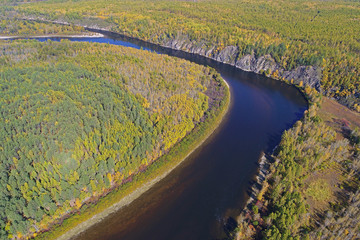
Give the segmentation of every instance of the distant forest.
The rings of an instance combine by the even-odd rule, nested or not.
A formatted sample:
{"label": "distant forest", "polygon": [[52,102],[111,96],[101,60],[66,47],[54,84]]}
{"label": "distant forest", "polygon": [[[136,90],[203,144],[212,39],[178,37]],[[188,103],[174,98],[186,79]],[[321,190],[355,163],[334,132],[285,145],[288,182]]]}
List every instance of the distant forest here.
{"label": "distant forest", "polygon": [[249,54],[257,56],[270,55],[284,70],[290,70],[300,66],[316,66],[321,68],[321,86],[326,95],[336,97],[349,106],[360,111],[358,98],[360,87],[360,1],[319,1],[297,0],[292,1],[282,0],[277,1],[255,0],[246,1],[230,0],[184,1],[150,1],[126,0],[122,1],[106,0],[95,1],[91,0],[67,1],[60,1],[56,0],[30,4],[22,4],[13,8],[20,18],[28,16],[49,20],[61,20],[78,24],[83,24],[107,28],[126,35],[161,44],[173,39],[184,40],[190,43],[205,44],[206,50],[215,48],[214,54],[230,45],[239,47],[239,57]]}

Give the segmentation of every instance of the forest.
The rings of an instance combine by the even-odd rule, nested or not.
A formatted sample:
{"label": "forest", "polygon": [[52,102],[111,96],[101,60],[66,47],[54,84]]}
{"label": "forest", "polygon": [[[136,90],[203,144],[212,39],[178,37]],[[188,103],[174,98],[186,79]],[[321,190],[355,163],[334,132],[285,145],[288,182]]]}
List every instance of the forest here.
{"label": "forest", "polygon": [[40,23],[32,21],[17,20],[3,19],[0,18],[0,35],[5,36],[22,36],[45,35],[53,35],[60,34],[64,35],[81,34],[87,33],[86,32],[83,27],[62,25],[54,24],[50,24]]}
{"label": "forest", "polygon": [[268,1],[207,0],[203,1],[166,1],[162,0],[146,1],[107,1],[82,0],[78,1],[56,0],[38,3],[24,4],[14,7],[15,16],[20,18],[31,17],[38,19],[63,21],[75,24],[92,26],[106,29],[159,44],[164,44],[174,40],[180,42],[185,41],[184,46],[193,45],[201,45],[214,56],[227,46],[236,46],[239,52],[237,56],[232,56],[238,59],[248,54],[258,57],[263,56],[271,56],[283,70],[290,70],[300,66],[315,66],[321,69],[321,89],[328,96],[337,98],[344,104],[356,110],[360,110],[358,97],[360,88],[359,84],[360,64],[359,56],[360,50],[360,1],[316,1],[300,0],[288,1],[284,0]]}
{"label": "forest", "polygon": [[[298,85],[307,97],[310,105],[303,119],[283,134],[281,142],[274,153],[269,174],[250,209],[242,216],[234,237],[238,239],[359,239],[360,199],[360,134],[357,128],[349,125],[344,117],[332,116],[327,120],[324,108],[325,97],[333,98],[360,113],[360,2],[343,0],[336,1],[282,0],[271,1],[203,0],[196,1],[136,0],[77,0],[23,1],[5,0],[0,3],[0,35],[27,36],[34,34],[73,34],[85,32],[84,25],[105,29],[158,44],[164,44],[175,40],[202,46],[214,56],[229,46],[235,46],[239,51],[235,58],[251,55],[256,57],[269,56],[284,70],[292,70],[300,66],[315,66],[322,72],[320,93],[302,84]],[[213,108],[220,108],[220,100],[224,95],[224,87],[219,82],[220,77],[211,69],[198,66],[186,61],[146,52],[107,45],[79,43],[72,43],[68,41],[39,43],[34,41],[18,40],[0,43],[0,143],[0,209],[7,209],[0,212],[0,238],[32,237],[50,226],[55,221],[80,208],[116,185],[129,181],[134,175],[167,153],[197,125],[203,123]],[[46,21],[64,21],[72,25],[56,25]],[[277,72],[267,72],[266,75],[278,78]],[[341,127],[336,129],[333,118],[340,122]]]}
{"label": "forest", "polygon": [[132,176],[165,154],[194,128],[196,124],[206,120],[210,112],[219,107],[225,88],[221,83],[221,79],[214,70],[182,60],[150,52],[105,44],[74,43],[67,40],[59,42],[48,41],[41,43],[33,40],[0,41],[0,143],[0,232],[0,238],[22,238],[34,236],[48,227],[57,220],[80,208],[90,200],[100,196],[109,189],[124,182],[128,182]]}
{"label": "forest", "polygon": [[359,133],[357,128],[352,128],[349,123],[344,120],[344,125],[337,131],[333,128],[328,120],[324,120],[322,106],[322,96],[313,89],[306,87],[304,91],[310,101],[310,106],[303,119],[295,124],[293,128],[283,134],[281,142],[275,151],[269,173],[264,182],[262,188],[258,193],[255,200],[239,218],[240,225],[237,229],[236,239],[323,239],[359,239],[360,217],[360,176]]}
{"label": "forest", "polygon": [[[29,21],[22,19],[14,18],[14,6],[10,6],[10,2],[5,1],[4,3],[0,2],[0,36],[8,36],[6,37],[15,36],[24,37],[28,36],[41,35],[64,35],[83,34],[88,33],[84,28],[80,26],[70,25],[63,25],[48,23],[44,23],[33,21]],[[12,1],[14,5],[18,2]]]}

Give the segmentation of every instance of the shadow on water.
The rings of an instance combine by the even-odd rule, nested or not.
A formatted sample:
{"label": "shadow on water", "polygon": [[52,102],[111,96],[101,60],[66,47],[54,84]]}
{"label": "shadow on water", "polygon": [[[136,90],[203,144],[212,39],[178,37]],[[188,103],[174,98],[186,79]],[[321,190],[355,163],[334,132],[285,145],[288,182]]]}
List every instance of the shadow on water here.
{"label": "shadow on water", "polygon": [[[215,68],[230,85],[232,94],[232,106],[226,120],[218,131],[209,139],[182,164],[160,182],[129,205],[112,214],[99,223],[77,236],[76,239],[123,239],[127,240],[138,239],[176,240],[207,239],[224,239],[227,232],[233,229],[236,225],[236,217],[240,212],[248,197],[247,191],[253,178],[257,171],[259,158],[263,152],[270,152],[279,142],[283,131],[291,127],[303,114],[307,107],[307,103],[301,93],[296,89],[284,83],[277,81],[252,73],[242,71],[232,66],[224,64],[196,55],[163,48],[137,40],[113,34],[107,38],[69,39],[74,41],[98,42],[132,47],[183,58],[193,62]],[[48,39],[37,39],[43,41]]]}

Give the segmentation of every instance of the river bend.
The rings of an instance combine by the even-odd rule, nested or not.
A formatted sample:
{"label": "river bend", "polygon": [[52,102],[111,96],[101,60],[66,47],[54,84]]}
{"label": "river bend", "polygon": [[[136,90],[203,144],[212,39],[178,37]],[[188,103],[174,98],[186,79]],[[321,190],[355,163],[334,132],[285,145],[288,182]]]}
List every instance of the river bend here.
{"label": "river bend", "polygon": [[[282,133],[300,119],[307,107],[306,101],[302,95],[297,89],[282,82],[252,73],[242,71],[232,66],[224,64],[196,55],[164,48],[151,44],[113,34],[100,38],[70,38],[71,41],[78,41],[95,42],[118,45],[151,51],[187,59],[193,62],[215,68],[230,85],[232,102],[228,115],[222,124],[214,134],[184,162],[166,177],[129,205],[110,215],[75,238],[80,240],[111,239],[138,240],[150,239],[163,240],[222,239],[226,237],[224,225],[229,218],[235,218],[240,212],[248,198],[247,191],[257,171],[259,158],[263,152],[270,152],[279,143]],[[45,41],[49,38],[40,38],[39,41]],[[57,41],[61,38],[50,38]]]}

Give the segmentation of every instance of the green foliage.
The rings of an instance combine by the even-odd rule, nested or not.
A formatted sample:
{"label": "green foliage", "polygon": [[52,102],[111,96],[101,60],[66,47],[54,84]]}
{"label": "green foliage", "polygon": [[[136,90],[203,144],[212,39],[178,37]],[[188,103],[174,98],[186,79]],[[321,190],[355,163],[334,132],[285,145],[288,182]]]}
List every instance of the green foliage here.
{"label": "green foliage", "polygon": [[252,208],[254,214],[258,214],[259,210],[257,206],[255,204]]}
{"label": "green foliage", "polygon": [[0,15],[0,36],[22,36],[45,35],[70,35],[74,34],[85,33],[85,31],[83,27],[52,24],[21,20],[2,17]]}
{"label": "green foliage", "polygon": [[[300,236],[304,237],[307,235],[301,231],[302,227],[306,227],[309,223],[309,217],[307,208],[305,204],[304,194],[302,193],[301,188],[303,181],[314,172],[322,168],[324,164],[328,164],[332,162],[341,162],[349,158],[348,141],[344,140],[340,140],[336,141],[336,133],[316,117],[316,103],[309,108],[309,109],[302,121],[298,121],[292,129],[287,131],[283,134],[281,142],[277,150],[278,152],[276,156],[279,160],[271,181],[271,187],[269,192],[270,208],[267,219],[272,223],[261,233],[268,239],[288,239]],[[307,194],[314,198],[321,197],[322,201],[328,198],[330,193],[325,184],[315,183],[309,186]],[[322,192],[318,192],[319,188],[321,188]]]}
{"label": "green foliage", "polygon": [[224,82],[219,78],[218,74],[215,74],[215,83],[219,87],[218,91],[223,92],[223,96],[224,97],[213,103],[218,107],[210,109],[207,113],[205,121],[202,121],[196,125],[194,129],[179,142],[175,146],[170,149],[168,153],[162,156],[148,167],[145,172],[139,172],[139,174],[134,175],[131,182],[121,185],[118,189],[114,190],[104,197],[99,200],[95,205],[85,205],[80,210],[81,214],[74,214],[59,225],[51,229],[51,231],[40,235],[37,239],[55,239],[59,237],[79,223],[91,219],[94,215],[103,211],[110,206],[119,202],[120,199],[143,185],[143,184],[151,181],[175,167],[184,160],[188,154],[199,146],[216,128],[220,124],[222,119],[226,113],[230,103],[230,94],[228,90],[226,92]]}
{"label": "green foliage", "polygon": [[169,151],[175,144],[186,136],[205,116],[205,112],[214,111],[221,106],[215,104],[213,109],[209,108],[208,101],[214,101],[212,86],[217,84],[213,70],[193,64],[187,61],[159,55],[150,52],[103,44],[73,43],[68,41],[40,43],[36,41],[19,40],[1,43],[0,64],[0,161],[1,168],[0,173],[0,223],[0,238],[18,236],[29,236],[41,230],[46,229],[58,219],[79,208],[91,198],[99,198],[106,190],[129,180],[136,173]]}
{"label": "green foliage", "polygon": [[306,194],[317,201],[325,201],[329,199],[332,195],[332,192],[328,183],[325,181],[321,179],[311,183],[306,191]]}

